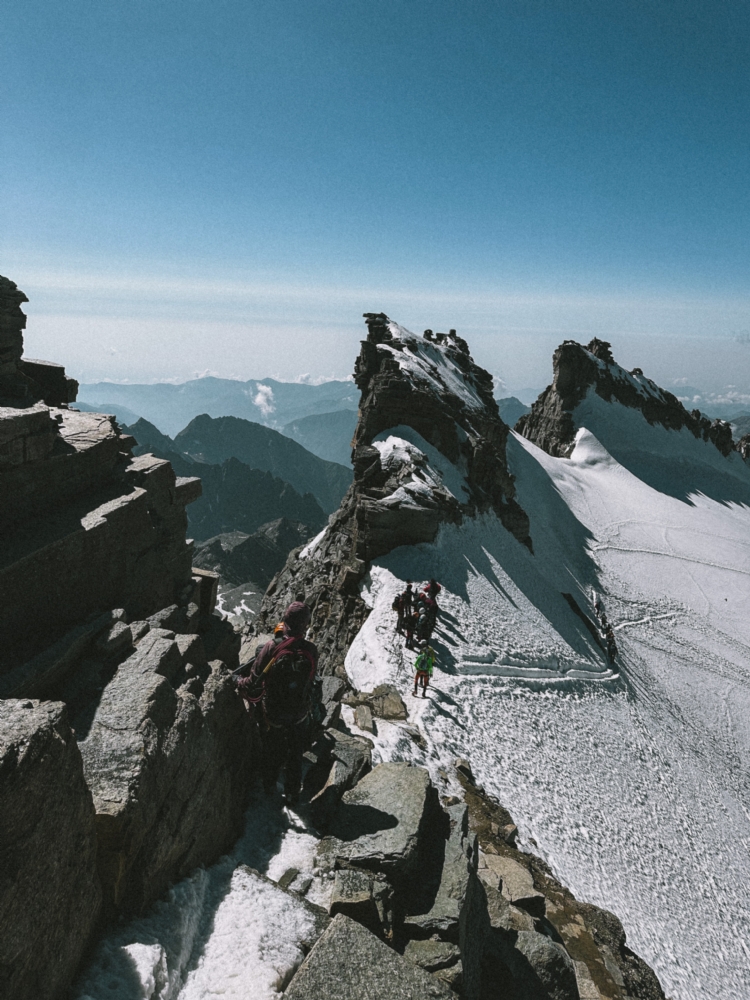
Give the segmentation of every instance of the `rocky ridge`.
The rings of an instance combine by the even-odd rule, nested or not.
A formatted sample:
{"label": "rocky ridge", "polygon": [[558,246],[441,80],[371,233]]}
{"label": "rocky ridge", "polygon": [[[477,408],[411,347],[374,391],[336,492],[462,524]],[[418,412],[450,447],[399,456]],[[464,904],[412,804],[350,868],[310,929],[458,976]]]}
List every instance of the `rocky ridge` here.
{"label": "rocky ridge", "polygon": [[417,337],[382,314],[365,314],[368,332],[355,366],[355,379],[362,398],[353,444],[354,480],[338,511],[330,517],[328,527],[305,547],[292,553],[285,567],[270,585],[263,602],[259,625],[269,630],[295,595],[302,593],[313,607],[312,637],[325,653],[324,672],[342,674],[346,652],[368,612],[359,594],[359,585],[371,560],[403,544],[434,541],[441,523],[455,523],[484,511],[494,511],[508,530],[522,543],[531,546],[528,517],[519,505],[504,451],[509,429],[499,417],[491,376],[473,362],[466,342],[453,331]]}
{"label": "rocky ridge", "polygon": [[212,863],[238,836],[252,778],[253,731],[235,692],[230,671],[239,665],[240,638],[214,611],[218,575],[192,566],[192,545],[186,541],[186,505],[201,495],[198,477],[177,477],[169,462],[148,454],[132,457],[134,442],[109,415],[74,410],[75,385],[61,366],[23,359],[24,295],[8,279],[0,278],[0,717],[0,995],[20,1000],[57,1000],[66,989],[83,954],[109,920],[144,910],[174,881],[201,864]]}
{"label": "rocky ridge", "polygon": [[614,361],[609,343],[595,338],[585,347],[572,340],[564,341],[553,354],[553,381],[532,405],[531,412],[520,417],[515,430],[555,457],[568,457],[573,449],[578,428],[574,413],[576,408],[592,390],[604,400],[639,410],[650,424],[658,424],[670,430],[688,429],[695,437],[712,443],[722,455],[727,456],[733,451],[732,433],[728,423],[703,416],[699,410],[688,411],[673,394],[661,388],[638,368],[628,372]]}
{"label": "rocky ridge", "polygon": [[[239,663],[240,636],[213,614],[217,577],[209,570],[191,570],[183,507],[200,489],[197,479],[178,480],[167,461],[132,454],[132,443],[106,415],[77,413],[58,397],[34,398],[36,391],[16,363],[17,403],[0,412],[1,510],[9,516],[3,600],[24,618],[11,635],[1,680],[19,699],[0,702],[0,846],[11,863],[0,872],[0,987],[16,1000],[61,997],[81,956],[106,921],[141,912],[175,880],[218,857],[237,835],[251,779],[254,735],[228,672]],[[396,760],[373,767],[373,743],[341,722],[343,699],[359,727],[374,733],[377,717],[404,722],[407,711],[395,688],[348,694],[338,676],[323,677],[323,731],[305,756],[305,794],[320,832],[316,870],[307,877],[292,869],[276,884],[239,865],[232,878],[263,899],[294,896],[303,935],[277,985],[297,999],[323,995],[350,1000],[387,996],[599,1000],[662,1000],[656,977],[627,949],[617,918],[574,901],[538,860],[515,850],[512,818],[476,786],[466,763],[438,780],[425,769]],[[380,314],[368,316],[369,333],[356,369],[363,400],[355,443],[355,482],[325,532],[291,559],[272,587],[264,610],[269,624],[299,588],[315,603],[319,643],[339,655],[326,668],[343,670],[343,657],[366,612],[356,588],[370,560],[401,544],[433,540],[441,524],[492,509],[521,543],[529,544],[527,518],[516,502],[503,451],[508,430],[497,415],[488,374],[474,366],[465,343],[452,332],[418,339]],[[165,955],[155,958],[150,998],[160,997]],[[326,898],[326,914],[304,898],[312,888]],[[28,630],[29,607],[35,610],[47,628]],[[421,747],[425,740],[414,726],[403,732]],[[53,846],[26,852],[26,839]],[[26,490],[26,507],[13,501],[18,488]]]}

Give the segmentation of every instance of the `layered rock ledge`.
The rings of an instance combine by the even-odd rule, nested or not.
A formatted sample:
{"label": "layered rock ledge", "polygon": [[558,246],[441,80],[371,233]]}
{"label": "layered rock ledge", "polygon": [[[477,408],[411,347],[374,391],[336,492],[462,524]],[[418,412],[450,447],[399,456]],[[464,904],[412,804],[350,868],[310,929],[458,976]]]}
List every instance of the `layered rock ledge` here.
{"label": "layered rock ledge", "polygon": [[214,613],[217,574],[191,567],[193,545],[186,540],[186,505],[201,495],[200,479],[176,477],[170,463],[147,454],[133,458],[134,438],[123,434],[112,416],[73,410],[76,386],[61,366],[23,358],[24,294],[0,277],[0,636],[0,994],[22,1000],[57,1000],[66,989],[85,950],[112,918],[143,911],[173,883],[199,865],[212,863],[239,835],[253,772],[253,732],[229,674],[239,664],[240,637]]}

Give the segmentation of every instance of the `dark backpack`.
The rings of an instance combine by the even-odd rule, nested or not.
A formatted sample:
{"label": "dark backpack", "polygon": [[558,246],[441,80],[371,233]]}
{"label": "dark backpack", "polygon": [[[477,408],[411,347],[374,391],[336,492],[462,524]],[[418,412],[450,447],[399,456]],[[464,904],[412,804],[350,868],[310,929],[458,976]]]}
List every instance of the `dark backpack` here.
{"label": "dark backpack", "polygon": [[263,674],[263,704],[267,720],[273,725],[289,725],[301,721],[310,712],[312,691],[316,670],[314,658],[311,652],[301,646],[301,639],[289,638],[280,643],[272,659]]}

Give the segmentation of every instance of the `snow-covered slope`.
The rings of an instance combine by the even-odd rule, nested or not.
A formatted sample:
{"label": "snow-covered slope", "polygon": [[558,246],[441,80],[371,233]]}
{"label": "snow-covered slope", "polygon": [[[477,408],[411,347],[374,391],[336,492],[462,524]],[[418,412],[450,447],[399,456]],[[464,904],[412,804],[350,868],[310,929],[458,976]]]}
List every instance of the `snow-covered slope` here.
{"label": "snow-covered slope", "polygon": [[[557,874],[578,896],[614,911],[624,922],[630,945],[656,970],[668,995],[677,1000],[746,1000],[750,993],[750,688],[750,509],[728,498],[693,493],[682,498],[658,490],[616,461],[589,429],[579,429],[570,459],[554,458],[515,434],[507,449],[520,504],[530,515],[535,556],[515,542],[491,514],[459,526],[443,525],[435,544],[402,548],[376,561],[368,578],[366,598],[374,609],[346,659],[353,683],[363,688],[388,678],[410,689],[412,658],[392,634],[391,599],[403,580],[436,576],[445,587],[436,646],[441,658],[428,701],[413,701],[428,742],[427,763],[435,769],[458,755],[469,757],[481,782],[512,810],[526,844],[546,858]],[[624,427],[634,455],[641,440],[641,459],[683,467],[685,482],[705,469],[707,453],[690,454],[694,446],[713,451],[730,486],[741,492],[750,485],[747,467],[685,431],[649,427],[642,415],[600,400],[603,410],[590,416],[604,437]],[[593,620],[593,591],[601,596],[617,636],[619,674],[613,678],[583,619],[561,594],[574,596],[580,612]],[[383,754],[418,752],[402,741],[382,746]]]}

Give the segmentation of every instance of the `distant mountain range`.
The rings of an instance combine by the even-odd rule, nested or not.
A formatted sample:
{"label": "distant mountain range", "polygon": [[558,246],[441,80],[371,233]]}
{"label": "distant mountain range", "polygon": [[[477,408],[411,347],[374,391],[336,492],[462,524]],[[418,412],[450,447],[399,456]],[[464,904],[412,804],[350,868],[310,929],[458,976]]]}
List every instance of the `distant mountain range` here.
{"label": "distant mountain range", "polygon": [[83,412],[91,412],[113,414],[122,426],[134,424],[141,416],[125,406],[117,403],[103,402],[99,404],[94,404],[83,402],[77,400],[73,407]]}
{"label": "distant mountain range", "polygon": [[289,483],[300,493],[311,492],[326,513],[336,511],[352,479],[352,471],[344,466],[321,459],[296,442],[277,431],[259,424],[235,417],[212,418],[205,413],[194,419],[174,437],[173,446],[176,451],[197,461],[218,464],[232,458],[237,459],[251,468],[266,471]]}
{"label": "distant mountain range", "polygon": [[[159,383],[150,385],[104,382],[80,385],[76,406],[83,410],[113,413],[121,424],[133,425],[141,416],[167,435],[176,435],[200,414],[214,418],[235,417],[277,430],[319,458],[347,467],[351,467],[351,442],[357,422],[359,393],[353,382],[333,381],[315,385],[280,382],[272,379],[240,381],[208,377],[179,384]],[[497,400],[501,417],[511,428],[529,408],[515,396]],[[296,483],[282,472],[235,455],[255,468],[266,468],[300,488]],[[325,509],[335,510],[313,490]]]}
{"label": "distant mountain range", "polygon": [[301,494],[289,483],[267,471],[254,468],[233,457],[214,463],[200,462],[181,452],[175,442],[147,421],[141,419],[124,429],[136,438],[138,445],[134,450],[135,454],[149,452],[170,461],[178,476],[200,476],[203,486],[202,496],[187,508],[190,534],[199,541],[224,533],[238,531],[250,535],[263,525],[282,517],[306,525],[311,536],[326,524],[326,514],[310,490]]}
{"label": "distant mountain range", "polygon": [[251,581],[264,591],[274,576],[284,565],[288,552],[304,543],[309,537],[309,526],[283,517],[263,525],[251,535],[236,531],[215,536],[196,545],[194,566],[219,572],[227,584],[239,585]]}
{"label": "distant mountain range", "polygon": [[519,418],[525,414],[530,412],[530,407],[521,402],[517,397],[513,396],[497,400],[498,407],[501,419],[511,428],[514,428]]}
{"label": "distant mountain range", "polygon": [[289,423],[314,414],[325,414],[340,410],[358,410],[359,392],[352,381],[331,381],[316,385],[282,382],[271,379],[241,381],[208,377],[179,384],[163,383],[149,384],[121,384],[109,382],[81,384],[77,398],[100,412],[115,412],[123,407],[153,424],[169,435],[174,435],[200,413],[214,417],[234,416],[279,429]]}
{"label": "distant mountain range", "polygon": [[347,466],[351,466],[351,442],[358,419],[358,412],[350,410],[341,410],[328,413],[311,415],[288,423],[282,428],[282,432],[319,457]]}

